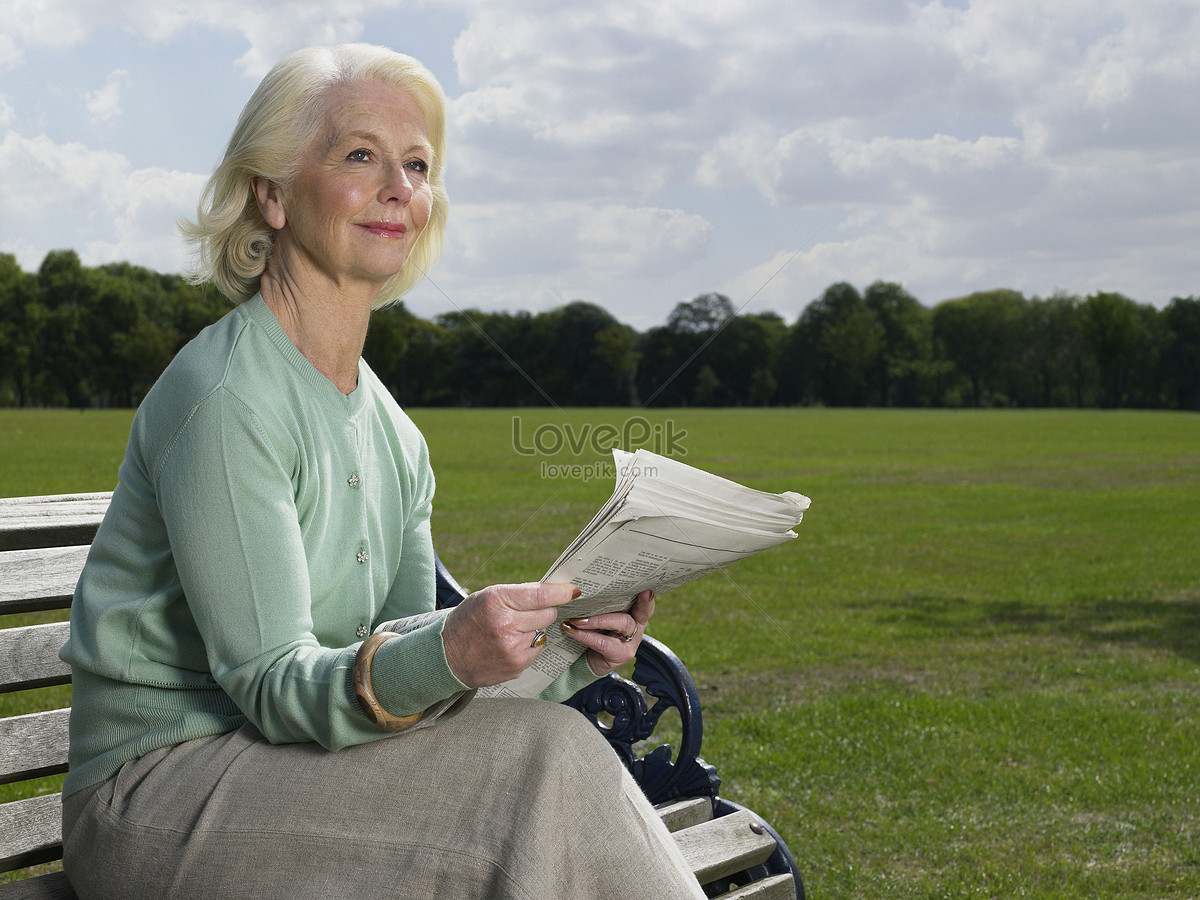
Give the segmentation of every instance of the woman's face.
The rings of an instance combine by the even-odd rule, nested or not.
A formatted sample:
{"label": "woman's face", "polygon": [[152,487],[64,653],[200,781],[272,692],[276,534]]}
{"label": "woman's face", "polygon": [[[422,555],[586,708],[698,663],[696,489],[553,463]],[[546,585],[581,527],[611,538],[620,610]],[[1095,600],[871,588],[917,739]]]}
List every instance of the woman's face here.
{"label": "woman's face", "polygon": [[263,188],[271,196],[260,206],[269,225],[276,229],[276,247],[271,260],[294,279],[315,277],[342,289],[371,288],[372,297],[387,279],[399,271],[431,213],[432,194],[428,179],[433,150],[427,138],[424,114],[411,95],[386,83],[374,81],[336,86],[325,97],[324,126],[303,155],[297,174],[288,185]]}

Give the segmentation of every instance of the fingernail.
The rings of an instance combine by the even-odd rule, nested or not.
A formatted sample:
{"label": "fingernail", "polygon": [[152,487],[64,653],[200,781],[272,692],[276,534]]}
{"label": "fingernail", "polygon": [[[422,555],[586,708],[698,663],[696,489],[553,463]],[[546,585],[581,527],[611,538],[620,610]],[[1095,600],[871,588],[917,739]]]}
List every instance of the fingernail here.
{"label": "fingernail", "polygon": [[565,621],[561,624],[561,628],[567,631],[573,631],[577,630],[576,626],[569,621]]}
{"label": "fingernail", "polygon": [[571,598],[572,600],[579,598],[582,594],[581,588],[575,587],[574,586]]}
{"label": "fingernail", "polygon": [[589,620],[588,617],[582,617],[569,620],[563,624],[568,625],[573,628],[579,627],[587,624]]}

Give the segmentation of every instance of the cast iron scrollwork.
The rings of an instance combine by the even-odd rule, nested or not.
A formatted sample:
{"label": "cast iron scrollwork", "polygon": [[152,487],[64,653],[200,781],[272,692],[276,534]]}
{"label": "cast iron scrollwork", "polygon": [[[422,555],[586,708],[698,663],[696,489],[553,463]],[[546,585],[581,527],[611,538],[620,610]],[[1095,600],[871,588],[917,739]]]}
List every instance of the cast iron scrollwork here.
{"label": "cast iron scrollwork", "polygon": [[[589,717],[605,735],[650,800],[657,803],[687,796],[716,796],[720,781],[715,769],[700,757],[703,728],[699,699],[692,679],[681,661],[669,648],[652,638],[644,637],[639,647],[631,680],[612,674],[583,689],[566,702]],[[639,758],[634,745],[651,737],[663,714],[670,709],[678,710],[682,729],[678,750],[673,756],[670,744],[660,745]],[[611,723],[601,720],[601,713],[611,717]]]}

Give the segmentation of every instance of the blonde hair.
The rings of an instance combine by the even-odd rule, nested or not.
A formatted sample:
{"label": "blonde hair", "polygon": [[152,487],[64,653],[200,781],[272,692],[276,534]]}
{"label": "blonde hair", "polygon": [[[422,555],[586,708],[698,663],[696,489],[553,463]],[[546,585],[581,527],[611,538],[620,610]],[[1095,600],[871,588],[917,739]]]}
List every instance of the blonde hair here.
{"label": "blonde hair", "polygon": [[445,103],[442,89],[432,74],[417,60],[386,48],[363,44],[344,44],[298,50],[277,63],[263,79],[242,111],[222,159],[201,194],[196,223],[183,220],[178,226],[195,253],[195,265],[189,279],[196,283],[212,282],[231,302],[240,303],[256,294],[274,246],[274,232],[261,215],[251,184],[256,175],[285,186],[295,174],[303,151],[316,137],[323,121],[323,103],[326,92],[335,85],[376,80],[395,86],[412,96],[424,113],[428,139],[434,150],[427,179],[433,195],[431,214],[401,270],[384,284],[373,304],[377,308],[396,301],[423,277],[441,254],[449,205],[444,183],[445,145]]}

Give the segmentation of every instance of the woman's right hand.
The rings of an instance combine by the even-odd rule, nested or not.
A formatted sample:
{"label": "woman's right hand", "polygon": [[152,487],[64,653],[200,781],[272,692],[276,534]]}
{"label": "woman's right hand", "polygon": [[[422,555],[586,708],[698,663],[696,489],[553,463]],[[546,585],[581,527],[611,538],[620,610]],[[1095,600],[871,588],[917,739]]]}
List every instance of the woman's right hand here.
{"label": "woman's right hand", "polygon": [[489,586],[466,597],[447,617],[442,635],[447,661],[454,675],[463,683],[473,688],[498,684],[516,677],[532,663],[542,648],[534,643],[538,631],[544,631],[556,620],[558,607],[579,595],[578,589],[570,584],[525,583]]}

